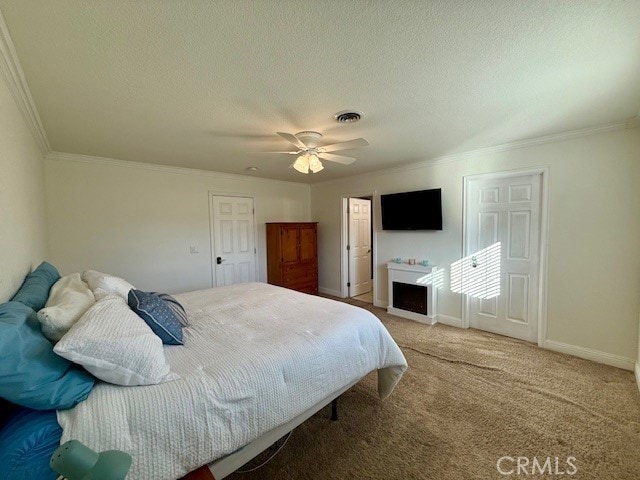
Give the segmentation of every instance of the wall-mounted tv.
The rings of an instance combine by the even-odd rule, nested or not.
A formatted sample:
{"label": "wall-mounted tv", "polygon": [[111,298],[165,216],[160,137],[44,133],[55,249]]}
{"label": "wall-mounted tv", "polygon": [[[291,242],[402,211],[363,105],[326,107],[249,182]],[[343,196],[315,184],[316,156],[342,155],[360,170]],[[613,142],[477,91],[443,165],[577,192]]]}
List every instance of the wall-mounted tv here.
{"label": "wall-mounted tv", "polygon": [[441,189],[425,190],[382,195],[381,202],[382,226],[383,230],[442,230]]}

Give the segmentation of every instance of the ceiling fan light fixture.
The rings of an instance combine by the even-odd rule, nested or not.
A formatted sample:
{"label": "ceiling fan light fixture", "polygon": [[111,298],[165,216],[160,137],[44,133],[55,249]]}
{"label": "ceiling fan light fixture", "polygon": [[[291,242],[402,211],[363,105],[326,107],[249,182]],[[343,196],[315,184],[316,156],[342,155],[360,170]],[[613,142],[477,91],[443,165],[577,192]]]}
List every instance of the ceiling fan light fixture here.
{"label": "ceiling fan light fixture", "polygon": [[324,170],[324,164],[323,166],[321,162],[318,166],[317,164],[316,166],[311,168],[311,172],[313,173],[317,173],[321,170]]}
{"label": "ceiling fan light fixture", "polygon": [[310,168],[312,168],[317,165],[320,161],[317,155],[313,153],[312,153],[308,155],[309,164]]}
{"label": "ceiling fan light fixture", "polygon": [[293,168],[299,172],[304,174],[308,174],[309,172],[309,163],[308,154],[301,154],[296,160],[293,165]]}
{"label": "ceiling fan light fixture", "polygon": [[318,160],[317,164],[313,166],[309,167],[312,172],[313,173],[317,173],[324,169],[324,167],[321,161]]}
{"label": "ceiling fan light fixture", "polygon": [[312,173],[316,173],[322,170],[324,167],[322,163],[316,154],[313,153],[308,156],[309,162],[309,167],[312,172]]}

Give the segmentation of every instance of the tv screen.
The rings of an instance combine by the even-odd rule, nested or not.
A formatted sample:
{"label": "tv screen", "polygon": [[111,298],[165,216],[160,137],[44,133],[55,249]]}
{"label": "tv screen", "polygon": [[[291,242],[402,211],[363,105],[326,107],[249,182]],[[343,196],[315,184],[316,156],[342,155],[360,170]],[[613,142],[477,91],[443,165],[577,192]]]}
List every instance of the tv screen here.
{"label": "tv screen", "polygon": [[426,190],[382,195],[381,200],[382,226],[383,230],[442,230],[441,189]]}

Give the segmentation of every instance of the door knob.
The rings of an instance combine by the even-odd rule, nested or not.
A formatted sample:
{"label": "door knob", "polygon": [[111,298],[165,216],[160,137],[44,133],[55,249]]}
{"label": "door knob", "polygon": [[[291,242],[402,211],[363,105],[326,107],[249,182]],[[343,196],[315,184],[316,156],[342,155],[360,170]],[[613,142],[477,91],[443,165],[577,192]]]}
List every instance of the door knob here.
{"label": "door knob", "polygon": [[216,260],[216,262],[218,265],[222,263],[225,259],[221,258],[223,257],[218,256]]}

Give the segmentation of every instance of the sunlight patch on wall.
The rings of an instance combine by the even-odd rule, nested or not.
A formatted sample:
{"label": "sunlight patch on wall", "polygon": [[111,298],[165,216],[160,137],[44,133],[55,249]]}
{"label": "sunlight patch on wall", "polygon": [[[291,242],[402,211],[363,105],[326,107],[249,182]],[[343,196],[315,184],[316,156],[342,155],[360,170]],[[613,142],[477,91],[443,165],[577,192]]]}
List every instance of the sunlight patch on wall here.
{"label": "sunlight patch on wall", "polygon": [[444,269],[436,269],[434,268],[431,273],[425,275],[419,278],[415,283],[422,285],[431,285],[436,288],[441,288],[444,283]]}
{"label": "sunlight patch on wall", "polygon": [[500,296],[501,253],[501,242],[496,242],[488,247],[461,259],[451,264],[451,279],[450,283],[452,292],[461,293],[480,299],[488,299]]}

